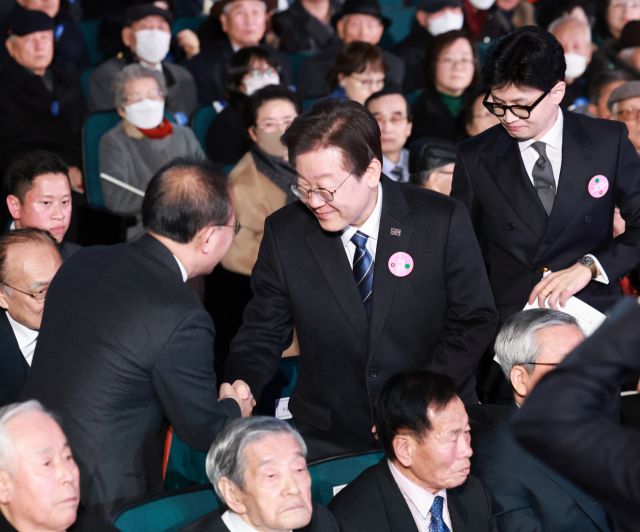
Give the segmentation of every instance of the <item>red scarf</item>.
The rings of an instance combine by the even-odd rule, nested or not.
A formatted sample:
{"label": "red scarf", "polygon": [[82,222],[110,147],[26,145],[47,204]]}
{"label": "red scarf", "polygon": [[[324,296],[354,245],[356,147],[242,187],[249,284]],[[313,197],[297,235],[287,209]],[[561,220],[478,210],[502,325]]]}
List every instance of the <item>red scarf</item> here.
{"label": "red scarf", "polygon": [[154,128],[148,129],[136,128],[141,132],[147,137],[153,139],[160,139],[165,138],[172,134],[173,129],[172,125],[169,121],[164,118],[162,123],[158,126]]}

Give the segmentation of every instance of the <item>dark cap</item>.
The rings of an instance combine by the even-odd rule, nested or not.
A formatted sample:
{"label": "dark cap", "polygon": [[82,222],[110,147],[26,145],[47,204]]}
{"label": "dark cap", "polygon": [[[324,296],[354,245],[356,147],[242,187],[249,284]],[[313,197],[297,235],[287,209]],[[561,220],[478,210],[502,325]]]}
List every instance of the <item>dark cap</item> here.
{"label": "dark cap", "polygon": [[53,30],[55,25],[54,20],[42,11],[29,10],[22,7],[17,3],[13,10],[4,20],[2,26],[6,29],[5,39],[11,36],[24,36],[35,32]]}
{"label": "dark cap", "polygon": [[607,103],[608,108],[611,111],[614,104],[632,98],[640,97],[640,81],[629,81],[614,90],[611,94]]}
{"label": "dark cap", "polygon": [[125,26],[130,27],[132,24],[149,16],[159,16],[164,18],[170,26],[173,24],[173,16],[171,12],[161,8],[151,3],[144,3],[140,4],[134,5],[125,10],[124,17]]}
{"label": "dark cap", "polygon": [[622,30],[620,37],[615,46],[615,50],[618,51],[628,48],[640,47],[640,20],[633,20],[626,23]]}
{"label": "dark cap", "polygon": [[378,18],[386,29],[391,25],[391,20],[382,14],[378,0],[345,0],[341,12],[334,14],[331,19],[331,23],[335,26],[340,19],[345,15],[358,14],[370,15]]}
{"label": "dark cap", "polygon": [[409,164],[409,170],[411,174],[417,174],[421,172],[425,172],[429,173],[435,169],[457,161],[457,157],[454,144],[448,140],[432,137],[420,140],[411,146]]}
{"label": "dark cap", "polygon": [[435,13],[442,10],[446,8],[455,8],[457,7],[462,8],[462,0],[419,0],[417,9],[429,13]]}
{"label": "dark cap", "polygon": [[[210,17],[216,19],[221,15],[225,7],[229,4],[238,0],[216,0],[213,5],[210,12]],[[266,9],[267,13],[273,11],[277,6],[277,0],[260,0],[266,5]]]}

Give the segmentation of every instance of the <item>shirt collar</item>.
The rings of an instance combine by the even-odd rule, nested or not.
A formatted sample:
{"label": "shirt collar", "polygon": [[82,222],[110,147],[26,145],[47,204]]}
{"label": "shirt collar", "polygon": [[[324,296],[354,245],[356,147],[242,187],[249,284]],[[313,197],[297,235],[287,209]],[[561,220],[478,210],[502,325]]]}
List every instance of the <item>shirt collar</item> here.
{"label": "shirt collar", "polygon": [[341,238],[345,246],[348,243],[356,232],[359,231],[368,237],[377,241],[379,229],[382,205],[382,197],[383,193],[381,184],[379,181],[378,186],[376,205],[370,216],[361,227],[353,227],[350,225],[344,229]]}
{"label": "shirt collar", "polygon": [[31,329],[21,324],[13,319],[10,315],[8,311],[5,311],[10,324],[12,328],[17,341],[19,347],[22,352],[25,347],[36,341],[39,333],[39,331]]}
{"label": "shirt collar", "polygon": [[419,512],[421,516],[425,519],[429,513],[436,496],[442,496],[446,504],[447,498],[446,490],[440,490],[437,494],[433,494],[415,484],[401,473],[397,467],[389,460],[387,460],[391,472],[399,488],[405,497],[410,500]]}
{"label": "shirt collar", "polygon": [[403,148],[401,151],[400,156],[397,163],[393,163],[390,159],[383,155],[383,165],[382,170],[385,175],[389,176],[391,171],[397,167],[401,168],[408,171],[409,150]]}
{"label": "shirt collar", "polygon": [[231,532],[257,532],[257,530],[248,524],[237,514],[231,510],[227,510],[222,516],[222,520],[229,530]]}
{"label": "shirt collar", "polygon": [[15,221],[12,221],[12,222],[9,229],[13,231],[14,230],[16,229],[15,225]]}
{"label": "shirt collar", "polygon": [[139,63],[147,68],[155,70],[163,74],[163,70],[161,61],[160,61],[154,65],[151,64],[146,62],[139,58],[138,59]]}
{"label": "shirt collar", "polygon": [[185,282],[186,282],[188,278],[188,275],[185,268],[177,256],[173,255],[175,259],[178,264],[181,274],[184,283]]}
{"label": "shirt collar", "polygon": [[[558,107],[558,115],[554,124],[550,130],[539,140],[547,145],[560,151],[562,150],[563,118],[563,111]],[[518,142],[521,153],[522,152],[531,146],[537,140],[531,139]]]}

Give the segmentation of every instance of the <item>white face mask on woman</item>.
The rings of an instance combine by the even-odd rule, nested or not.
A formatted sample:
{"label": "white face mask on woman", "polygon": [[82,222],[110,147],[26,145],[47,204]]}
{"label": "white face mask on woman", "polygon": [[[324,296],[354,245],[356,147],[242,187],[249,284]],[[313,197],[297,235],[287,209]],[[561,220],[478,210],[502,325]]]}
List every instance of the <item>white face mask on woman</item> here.
{"label": "white face mask on woman", "polygon": [[268,73],[262,74],[256,76],[252,76],[244,81],[247,96],[251,96],[255,92],[260,89],[270,85],[278,85],[280,81],[279,75],[275,72]]}
{"label": "white face mask on woman", "polygon": [[564,54],[566,63],[565,78],[572,80],[580,77],[585,71],[587,67],[587,57],[580,54],[572,53]]}
{"label": "white face mask on woman", "polygon": [[464,21],[464,17],[462,14],[458,14],[447,11],[442,15],[434,19],[429,19],[429,26],[428,30],[431,35],[436,36],[450,31],[459,30],[462,28]]}
{"label": "white face mask on woman", "polygon": [[169,50],[171,38],[171,33],[156,29],[149,30],[140,30],[135,32],[136,42],[135,53],[138,58],[150,64],[156,64],[164,60]]}
{"label": "white face mask on woman", "polygon": [[164,116],[164,100],[153,100],[147,98],[135,103],[125,106],[125,114],[126,120],[135,126],[141,129],[151,129],[157,127],[162,123]]}

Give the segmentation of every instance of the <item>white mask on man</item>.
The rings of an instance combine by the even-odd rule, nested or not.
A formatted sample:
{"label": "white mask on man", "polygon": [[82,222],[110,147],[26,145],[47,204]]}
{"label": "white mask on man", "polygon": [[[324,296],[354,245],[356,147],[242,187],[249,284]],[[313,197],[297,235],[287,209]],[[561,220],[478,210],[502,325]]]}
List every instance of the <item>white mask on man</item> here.
{"label": "white mask on man", "polygon": [[247,96],[251,96],[255,92],[260,89],[270,85],[278,85],[280,81],[279,75],[275,72],[271,72],[256,76],[252,76],[244,81]]}
{"label": "white mask on man", "polygon": [[436,36],[450,31],[459,30],[462,28],[464,21],[464,16],[461,14],[454,13],[447,11],[442,15],[433,19],[429,19],[429,26],[428,30],[431,35]]}
{"label": "white mask on man", "polygon": [[474,7],[479,10],[487,10],[492,7],[496,0],[469,0],[469,3]]}
{"label": "white mask on man", "polygon": [[135,53],[138,58],[150,64],[156,64],[163,61],[169,51],[171,37],[171,33],[156,29],[142,30],[135,32],[136,42]]}
{"label": "white mask on man", "polygon": [[565,54],[566,67],[565,74],[565,78],[571,80],[579,78],[585,71],[587,67],[587,57],[580,54],[572,53]]}
{"label": "white mask on man", "polygon": [[164,117],[164,100],[143,99],[141,101],[125,106],[125,114],[126,120],[135,126],[141,129],[151,129],[160,125]]}

